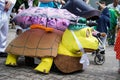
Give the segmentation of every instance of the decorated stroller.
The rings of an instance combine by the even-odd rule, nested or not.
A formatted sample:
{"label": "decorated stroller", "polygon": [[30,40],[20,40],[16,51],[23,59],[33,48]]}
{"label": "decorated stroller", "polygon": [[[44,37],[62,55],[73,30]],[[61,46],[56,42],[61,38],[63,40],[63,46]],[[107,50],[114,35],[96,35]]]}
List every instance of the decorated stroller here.
{"label": "decorated stroller", "polygon": [[[99,42],[99,46],[97,50],[93,51],[92,54],[94,56],[94,60],[95,64],[100,65],[102,65],[105,61],[105,47],[102,40],[101,41],[101,37],[105,37],[106,35],[106,33],[101,33],[97,31],[94,30],[93,34],[92,32],[93,36],[95,36],[98,40]],[[98,25],[97,24],[95,21],[90,21],[92,20],[88,21],[85,21],[83,18],[82,22],[84,22],[90,27]],[[75,21],[71,20],[71,22],[73,22],[77,24],[77,22],[79,25],[79,21],[78,23],[77,20]]]}
{"label": "decorated stroller", "polygon": [[[36,7],[34,8],[30,8],[24,11],[16,16],[13,21],[23,29],[26,29],[30,27],[27,27],[33,24],[41,24],[45,26],[50,27],[63,31],[65,31],[65,30],[71,22],[71,24],[73,24],[78,25],[76,24],[80,25],[78,24],[80,23],[86,24],[91,27],[92,26],[97,25],[96,22],[89,20],[91,21],[87,21],[87,20],[83,18],[84,19],[80,20],[81,22],[78,22],[78,21],[80,17],[78,17],[72,14],[66,10],[64,9],[59,9],[59,10],[51,8],[40,8]],[[105,51],[103,50],[105,50],[103,46],[103,44],[101,40],[100,41],[100,36],[96,35],[95,37],[98,39],[99,43],[100,46],[103,47],[103,48],[101,48],[93,52],[94,55],[95,53],[94,62],[97,64],[103,64],[105,60],[105,56],[103,55]],[[31,11],[31,13],[28,12]],[[59,15],[60,14],[62,15]]]}
{"label": "decorated stroller", "polygon": [[[83,59],[83,62],[80,62],[84,54],[84,50],[86,52],[92,52],[98,49],[98,41],[92,34],[91,28],[86,25],[86,19],[84,18],[79,18],[78,20],[78,17],[72,14],[66,10],[62,9],[56,10],[58,9],[46,8],[47,9],[41,8],[36,7],[34,8],[30,8],[17,15],[14,19],[15,23],[25,29],[31,24],[30,29],[24,32],[14,39],[8,46],[6,50],[6,52],[8,52],[9,53],[6,60],[6,65],[15,66],[17,65],[17,60],[20,54],[21,55],[31,57],[36,57],[41,58],[41,60],[37,67],[34,69],[37,71],[45,73],[49,73],[50,70],[53,62],[54,62],[58,69],[63,72],[65,73],[69,73],[85,69],[84,67],[85,65],[83,64],[87,62],[86,59]],[[55,22],[53,21],[59,22],[57,18],[59,18],[61,22],[61,18],[62,20],[62,27],[61,25],[57,25],[58,23],[53,26],[52,25],[51,23]],[[80,42],[82,46],[82,48],[78,47],[75,37],[73,37],[73,33],[77,38],[79,43]],[[50,27],[54,29],[55,30],[46,32]],[[71,20],[76,21],[71,23],[71,21],[69,23],[69,20]],[[46,23],[44,25],[44,22],[48,22]],[[30,11],[31,11],[31,13],[27,12]],[[64,20],[64,19],[66,19],[65,23]],[[69,25],[70,23],[71,25],[71,26]]]}

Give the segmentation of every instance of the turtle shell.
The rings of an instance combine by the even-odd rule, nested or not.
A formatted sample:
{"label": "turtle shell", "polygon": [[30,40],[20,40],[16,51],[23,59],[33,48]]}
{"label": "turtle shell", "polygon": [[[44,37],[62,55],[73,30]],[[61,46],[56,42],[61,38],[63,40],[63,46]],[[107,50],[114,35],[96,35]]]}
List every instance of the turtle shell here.
{"label": "turtle shell", "polygon": [[83,70],[83,65],[79,63],[79,59],[80,61],[81,57],[75,57],[63,55],[58,54],[56,58],[55,56],[54,62],[56,66],[61,72],[66,73],[71,73],[77,71]]}
{"label": "turtle shell", "polygon": [[49,56],[56,57],[57,55],[58,46],[61,40],[63,32],[59,30],[54,29],[53,32],[46,32],[45,30],[39,29],[31,29],[29,30],[28,30],[17,37],[10,43],[9,44],[6,49],[6,52],[17,55],[21,55],[33,57],[44,57],[48,56],[47,57]]}

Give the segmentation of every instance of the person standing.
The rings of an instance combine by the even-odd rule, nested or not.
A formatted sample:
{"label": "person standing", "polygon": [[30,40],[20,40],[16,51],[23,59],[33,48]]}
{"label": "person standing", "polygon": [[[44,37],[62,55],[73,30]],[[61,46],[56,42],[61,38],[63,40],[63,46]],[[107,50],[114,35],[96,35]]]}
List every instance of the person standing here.
{"label": "person standing", "polygon": [[113,3],[109,4],[107,7],[109,8],[111,20],[110,18],[110,28],[108,30],[108,45],[114,45],[115,40],[115,36],[117,23],[117,18],[115,10],[118,10],[116,11],[120,12],[120,5],[118,3],[120,2],[117,0],[113,0]]}
{"label": "person standing", "polygon": [[12,9],[14,6],[16,2],[16,0],[0,0],[0,57],[6,57],[7,56],[7,52],[6,54],[5,50],[7,42],[7,38],[9,26],[9,21],[10,17],[9,19],[10,15],[10,14],[12,10]]}
{"label": "person standing", "polygon": [[101,38],[102,42],[103,40],[104,48],[106,46],[106,42],[107,38],[108,29],[110,26],[110,15],[109,10],[106,6],[106,5],[105,1],[100,1],[96,3],[100,6],[98,7],[101,12],[101,14],[98,20],[96,20],[97,24],[96,30],[102,33],[106,33],[106,36],[102,37]]}
{"label": "person standing", "polygon": [[113,0],[113,3],[107,5],[108,8],[112,8],[118,10],[116,11],[120,11],[120,9],[119,0]]}

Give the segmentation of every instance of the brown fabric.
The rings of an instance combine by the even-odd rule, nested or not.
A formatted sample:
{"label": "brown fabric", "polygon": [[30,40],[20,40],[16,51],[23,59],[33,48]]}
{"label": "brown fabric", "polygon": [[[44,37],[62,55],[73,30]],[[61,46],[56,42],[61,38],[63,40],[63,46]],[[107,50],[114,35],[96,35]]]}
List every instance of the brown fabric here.
{"label": "brown fabric", "polygon": [[18,55],[21,55],[34,57],[38,57],[51,56],[56,57],[57,53],[58,45],[61,40],[61,39],[63,32],[62,32],[58,30],[54,29],[54,31],[52,32],[47,33],[46,31],[39,29],[31,29],[23,33],[12,41],[8,46],[6,50],[6,52]]}
{"label": "brown fabric", "polygon": [[84,48],[84,51],[87,52],[91,52],[96,51],[94,49],[90,49]]}
{"label": "brown fabric", "polygon": [[82,70],[82,64],[79,63],[79,60],[82,58],[78,57],[73,57],[62,55],[57,55],[57,56],[54,60],[54,62],[56,66],[61,72],[65,73],[69,73],[77,71]]}

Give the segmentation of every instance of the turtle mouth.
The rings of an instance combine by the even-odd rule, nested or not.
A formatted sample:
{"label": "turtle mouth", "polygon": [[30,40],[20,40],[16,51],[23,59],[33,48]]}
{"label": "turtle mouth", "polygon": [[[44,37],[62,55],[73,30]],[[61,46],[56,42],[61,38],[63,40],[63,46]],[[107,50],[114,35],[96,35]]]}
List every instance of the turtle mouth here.
{"label": "turtle mouth", "polygon": [[[92,52],[96,50],[94,49],[92,49],[84,48],[84,51],[87,52]],[[80,50],[76,52],[82,52]]]}

